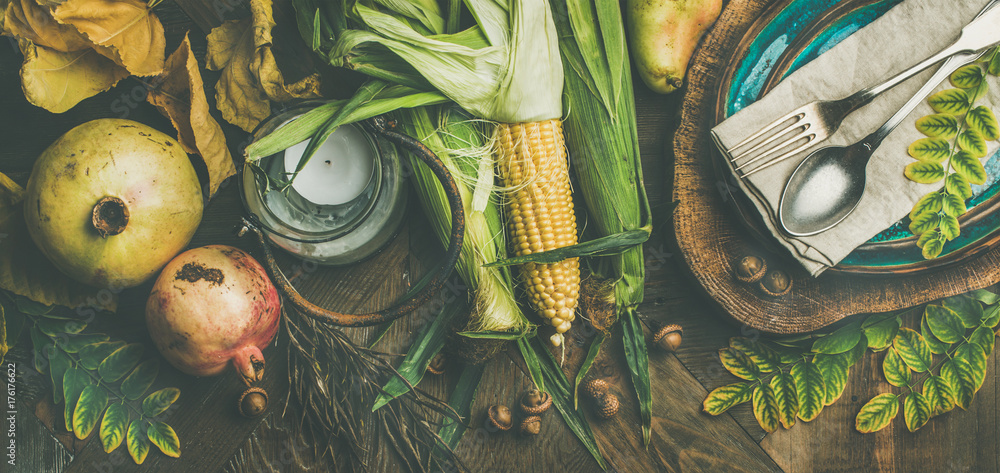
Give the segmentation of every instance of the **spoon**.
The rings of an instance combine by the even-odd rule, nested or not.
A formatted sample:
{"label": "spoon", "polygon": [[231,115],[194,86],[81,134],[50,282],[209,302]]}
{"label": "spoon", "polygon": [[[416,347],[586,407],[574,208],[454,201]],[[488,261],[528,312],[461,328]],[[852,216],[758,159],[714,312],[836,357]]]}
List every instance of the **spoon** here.
{"label": "spoon", "polygon": [[815,235],[831,228],[845,219],[857,206],[865,191],[867,165],[874,152],[894,128],[946,78],[959,68],[974,61],[981,53],[961,53],[948,59],[918,92],[878,129],[858,142],[847,146],[828,146],[813,151],[798,165],[787,182],[780,201],[778,215],[779,223],[788,234],[798,237]]}

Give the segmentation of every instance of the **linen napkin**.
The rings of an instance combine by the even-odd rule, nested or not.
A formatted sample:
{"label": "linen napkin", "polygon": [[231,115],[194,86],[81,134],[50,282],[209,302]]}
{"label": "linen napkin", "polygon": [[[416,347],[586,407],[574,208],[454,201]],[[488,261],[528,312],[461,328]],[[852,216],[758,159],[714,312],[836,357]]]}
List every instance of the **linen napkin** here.
{"label": "linen napkin", "polygon": [[[950,45],[962,29],[986,4],[988,0],[941,1],[937,0],[906,0],[787,77],[764,97],[725,120],[712,130],[713,140],[726,157],[728,149],[772,121],[813,100],[841,98],[863,88],[880,83]],[[908,214],[915,202],[929,192],[941,188],[941,184],[918,184],[906,179],[902,171],[913,159],[906,154],[908,145],[923,136],[914,125],[917,118],[934,113],[925,100],[885,139],[868,164],[866,192],[854,212],[832,229],[810,237],[792,237],[781,230],[776,211],[785,184],[797,165],[812,151],[826,145],[844,145],[854,143],[879,127],[921,87],[937,69],[935,65],[884,93],[849,116],[836,133],[825,141],[781,163],[743,179],[735,178],[762,215],[771,232],[814,277],[836,264],[858,247]],[[997,111],[1000,98],[996,85],[979,103]],[[988,157],[994,154],[997,142],[988,142]],[[946,80],[937,90],[952,87]]]}

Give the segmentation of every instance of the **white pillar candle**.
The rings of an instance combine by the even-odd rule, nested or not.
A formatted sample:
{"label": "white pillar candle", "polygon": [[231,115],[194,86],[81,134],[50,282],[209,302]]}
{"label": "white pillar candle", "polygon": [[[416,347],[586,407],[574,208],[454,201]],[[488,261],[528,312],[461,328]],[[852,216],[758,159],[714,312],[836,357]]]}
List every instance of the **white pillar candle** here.
{"label": "white pillar candle", "polygon": [[[341,126],[318,148],[312,157],[294,179],[292,188],[308,201],[318,205],[338,205],[351,201],[361,194],[370,181],[374,169],[375,152],[365,135],[354,126]],[[310,140],[306,140],[285,150],[284,163],[286,172],[294,173]]]}

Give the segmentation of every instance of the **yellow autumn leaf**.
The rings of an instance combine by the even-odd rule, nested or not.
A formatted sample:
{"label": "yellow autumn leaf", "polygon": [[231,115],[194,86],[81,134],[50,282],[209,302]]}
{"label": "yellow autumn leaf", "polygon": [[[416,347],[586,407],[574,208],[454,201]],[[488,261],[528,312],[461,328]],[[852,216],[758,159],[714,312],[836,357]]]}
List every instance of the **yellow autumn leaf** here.
{"label": "yellow autumn leaf", "polygon": [[272,32],[277,25],[274,21],[272,3],[268,0],[251,0],[250,4],[252,16],[256,54],[255,61],[250,65],[251,69],[257,76],[261,86],[270,100],[278,102],[284,102],[295,99],[319,98],[320,77],[318,73],[309,74],[297,81],[290,83],[286,83],[286,78],[278,64],[275,53],[276,46]]}
{"label": "yellow autumn leaf", "polygon": [[210,114],[202,80],[197,61],[191,50],[189,38],[185,36],[184,40],[175,52],[167,59],[164,73],[155,81],[155,85],[146,97],[148,101],[169,117],[178,133],[178,140],[188,153],[200,155],[207,168],[209,180],[209,197],[213,196],[222,181],[236,172],[235,167],[221,127]]}
{"label": "yellow autumn leaf", "polygon": [[0,173],[0,288],[25,297],[46,305],[60,305],[73,308],[91,308],[115,311],[118,297],[110,291],[102,290],[79,283],[62,274],[41,252],[35,245],[28,233],[23,214],[23,189],[4,174]]}
{"label": "yellow autumn leaf", "polygon": [[26,97],[30,103],[55,113],[65,112],[84,99],[109,89],[129,74],[126,70],[92,49],[70,52],[61,52],[35,45],[29,41],[22,39],[18,42],[25,59],[20,72],[22,88]]}
{"label": "yellow autumn leaf", "polygon": [[5,35],[26,39],[37,45],[46,47],[61,52],[79,51],[93,47],[89,40],[73,27],[69,25],[64,25],[54,21],[48,9],[41,6],[34,0],[12,0],[7,6],[4,15],[3,30]]}
{"label": "yellow autumn leaf", "polygon": [[165,52],[164,30],[156,15],[151,12],[147,4],[140,0],[67,0],[52,8],[52,17],[61,24],[73,26],[97,46],[96,50],[127,69],[130,73],[139,76],[152,76],[160,73],[163,69]]}

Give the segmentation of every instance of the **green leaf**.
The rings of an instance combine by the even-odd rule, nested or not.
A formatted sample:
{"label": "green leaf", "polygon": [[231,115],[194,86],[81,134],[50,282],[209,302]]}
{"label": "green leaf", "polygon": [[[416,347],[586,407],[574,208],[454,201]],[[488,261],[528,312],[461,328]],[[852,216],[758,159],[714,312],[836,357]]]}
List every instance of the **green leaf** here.
{"label": "green leaf", "polygon": [[762,429],[768,432],[772,432],[777,429],[779,422],[779,411],[774,391],[767,383],[763,385],[758,385],[754,388],[752,396],[752,405],[754,415]]}
{"label": "green leaf", "polygon": [[863,332],[857,345],[849,351],[840,355],[844,357],[848,367],[850,367],[857,363],[864,356],[867,351],[868,345],[867,337]]}
{"label": "green leaf", "polygon": [[972,190],[970,185],[964,177],[958,174],[949,174],[945,180],[945,188],[947,193],[957,196],[964,200],[972,197]]}
{"label": "green leaf", "polygon": [[857,319],[846,325],[828,335],[818,339],[813,343],[812,352],[816,353],[831,354],[837,354],[846,352],[855,347],[858,343],[862,333],[861,326],[862,320]]}
{"label": "green leaf", "polygon": [[143,350],[143,345],[138,343],[133,343],[120,348],[109,355],[98,367],[98,372],[103,380],[110,382],[115,382],[135,367],[141,358]]}
{"label": "green leaf", "polygon": [[67,337],[64,341],[60,340],[59,344],[66,352],[73,353],[77,353],[82,349],[87,346],[102,342],[106,342],[109,338],[109,335],[98,333],[89,333],[87,334],[78,334],[74,336]]}
{"label": "green leaf", "polygon": [[943,211],[947,214],[953,217],[958,217],[964,214],[967,210],[964,200],[959,195],[945,194],[943,201]]}
{"label": "green leaf", "polygon": [[889,347],[899,328],[899,321],[895,314],[888,314],[889,316],[874,324],[864,328],[864,332],[868,343],[868,347],[874,351],[880,351]]}
{"label": "green leaf", "polygon": [[92,384],[85,387],[78,400],[75,407],[73,417],[73,431],[78,439],[83,439],[90,435],[91,432],[103,413],[108,401],[108,396],[105,390],[101,386]]}
{"label": "green leaf", "polygon": [[101,342],[83,347],[79,352],[80,364],[85,368],[91,370],[97,369],[106,358],[112,353],[127,345],[122,341],[115,341],[111,342]]}
{"label": "green leaf", "polygon": [[943,206],[943,194],[937,191],[933,191],[920,198],[914,205],[909,216],[910,216],[911,220],[925,213],[936,213],[941,211]]}
{"label": "green leaf", "polygon": [[900,387],[909,385],[910,379],[910,371],[895,349],[889,349],[883,361],[883,372],[887,381],[894,386]]}
{"label": "green leaf", "polygon": [[89,375],[82,369],[75,367],[71,367],[65,373],[63,377],[64,404],[64,420],[67,430],[73,430],[73,420],[77,401],[80,397],[83,390],[93,382]]}
{"label": "green leaf", "polygon": [[159,360],[154,358],[145,361],[138,365],[123,381],[121,385],[121,392],[127,399],[132,400],[139,399],[152,384],[159,372]]}
{"label": "green leaf", "polygon": [[921,317],[921,327],[920,331],[926,342],[929,348],[933,354],[943,354],[950,348],[951,344],[938,340],[932,333],[927,323],[926,317]]}
{"label": "green leaf", "polygon": [[963,89],[968,89],[978,87],[983,80],[984,76],[982,68],[976,64],[970,64],[960,68],[951,74],[950,81],[953,86]]}
{"label": "green leaf", "polygon": [[942,240],[943,238],[941,235],[939,230],[935,229],[936,230],[929,231],[920,235],[917,241],[918,248],[923,248],[929,242],[933,240]]}
{"label": "green leaf", "polygon": [[1000,296],[988,290],[984,289],[978,289],[968,294],[969,297],[982,303],[988,305],[992,305],[1000,301]]}
{"label": "green leaf", "polygon": [[904,172],[905,177],[914,182],[924,184],[932,184],[941,181],[945,176],[945,172],[944,168],[941,164],[921,161],[917,161],[909,164],[905,167]]}
{"label": "green leaf", "polygon": [[129,414],[127,409],[124,404],[118,403],[112,403],[107,409],[103,417],[99,431],[99,436],[106,453],[109,453],[116,449],[124,440],[129,419]]}
{"label": "green leaf", "polygon": [[759,378],[761,373],[757,366],[747,355],[740,351],[728,347],[719,350],[720,359],[725,368],[734,375],[745,380],[755,380]]}
{"label": "green leaf", "polygon": [[794,380],[791,375],[783,372],[777,372],[770,380],[769,384],[773,392],[778,409],[778,418],[780,422],[786,429],[792,427],[798,414],[798,400],[796,392]]}
{"label": "green leaf", "polygon": [[71,359],[62,350],[56,350],[53,357],[49,359],[49,372],[53,385],[53,404],[61,404],[63,400],[63,377],[65,373],[71,366]]}
{"label": "green leaf", "polygon": [[751,400],[753,390],[752,388],[753,384],[744,382],[739,382],[728,385],[719,387],[710,392],[703,402],[703,411],[711,415],[720,415],[735,405],[743,403]]}
{"label": "green leaf", "polygon": [[626,310],[624,315],[621,319],[623,337],[622,338],[627,364],[639,404],[642,427],[644,446],[648,447],[651,440],[652,416],[652,394],[648,363],[648,354],[645,343],[645,337],[642,324],[634,307],[630,307]]}
{"label": "green leaf", "polygon": [[960,234],[960,225],[956,217],[949,215],[942,215],[939,225],[939,229],[940,233],[945,240],[950,241],[959,236]]}
{"label": "green leaf", "polygon": [[992,353],[995,343],[995,334],[989,327],[981,326],[975,329],[970,337],[970,342],[979,346],[987,356]]}
{"label": "green leaf", "polygon": [[935,258],[941,254],[943,247],[944,242],[940,239],[933,239],[927,241],[922,248],[922,256],[926,259],[931,259]]}
{"label": "green leaf", "polygon": [[949,411],[955,407],[955,397],[949,385],[939,376],[935,375],[931,375],[924,381],[923,386],[922,393],[930,407],[932,417]]}
{"label": "green leaf", "polygon": [[970,107],[970,102],[969,97],[965,90],[959,89],[946,89],[932,95],[928,98],[928,102],[934,111],[940,113],[948,113],[954,115],[961,115],[966,113]]}
{"label": "green leaf", "polygon": [[970,372],[962,369],[958,366],[960,362],[953,360],[948,360],[943,363],[940,370],[940,377],[947,384],[954,395],[955,403],[963,409],[967,409],[971,403],[976,390],[975,381]]}
{"label": "green leaf", "polygon": [[912,369],[917,372],[924,372],[928,370],[931,365],[932,359],[931,353],[923,336],[909,328],[900,328],[893,342],[893,346],[905,363]]}
{"label": "green leaf", "polygon": [[729,342],[730,347],[740,351],[747,355],[759,369],[761,373],[769,373],[777,371],[781,362],[779,354],[765,345],[745,337],[732,337]]}
{"label": "green leaf", "polygon": [[973,88],[967,89],[967,93],[970,99],[970,103],[975,103],[981,99],[986,96],[989,91],[989,81],[982,81],[979,85]]}
{"label": "green leaf", "polygon": [[143,400],[142,407],[144,415],[150,417],[158,415],[163,412],[179,398],[180,394],[180,390],[173,387],[161,389],[150,394]]}
{"label": "green leaf", "polygon": [[157,446],[165,455],[176,458],[180,456],[180,443],[176,433],[168,424],[158,421],[153,421],[147,429],[147,437],[152,444]]}
{"label": "green leaf", "polygon": [[986,141],[993,141],[1000,138],[1000,126],[993,112],[990,108],[983,106],[979,106],[972,109],[966,116],[965,120],[970,129],[977,131]]}
{"label": "green leaf", "polygon": [[876,396],[863,406],[857,416],[855,426],[858,431],[862,433],[871,433],[885,428],[897,416],[899,407],[898,398],[895,394],[888,393],[884,393]]}
{"label": "green leaf", "polygon": [[1000,305],[995,305],[997,306],[992,306],[984,312],[981,324],[984,326],[991,328],[995,328],[1000,322]]}
{"label": "green leaf", "polygon": [[930,418],[931,414],[931,409],[930,405],[924,396],[919,392],[911,392],[904,400],[903,412],[906,425],[909,431],[913,432],[925,425]]}
{"label": "green leaf", "polygon": [[[922,117],[916,120],[916,128],[925,135],[932,138],[941,138],[942,141],[933,142],[939,147],[944,139],[945,140],[951,139],[957,135],[959,129],[958,120],[955,116],[947,114],[935,114]],[[947,153],[939,160],[935,162],[940,162],[947,158]],[[944,147],[947,148],[948,144],[944,141]],[[911,152],[911,156],[916,157]]]}
{"label": "green leaf", "polygon": [[37,327],[45,334],[51,337],[54,337],[65,334],[77,334],[85,328],[86,324],[79,322],[75,320],[57,319],[43,317],[37,320]]}
{"label": "green leaf", "polygon": [[131,457],[136,464],[142,464],[146,457],[150,448],[150,444],[142,425],[142,421],[135,420],[130,423],[127,433],[127,448]]}
{"label": "green leaf", "polygon": [[988,359],[981,346],[977,344],[964,343],[957,348],[952,359],[960,369],[964,370],[972,377],[976,392],[980,389],[985,379]]}
{"label": "green leaf", "polygon": [[980,322],[984,317],[984,311],[981,303],[970,295],[964,294],[946,298],[942,300],[942,305],[954,311],[960,318],[965,328],[972,328],[978,326]]}
{"label": "green leaf", "polygon": [[915,235],[925,234],[936,228],[940,225],[941,217],[938,213],[934,212],[935,213],[923,213],[912,219],[908,227],[909,231]]}
{"label": "green leaf", "polygon": [[950,162],[951,168],[964,177],[969,183],[980,185],[985,183],[988,176],[981,162],[975,156],[964,150],[959,150],[951,158]]}
{"label": "green leaf", "polygon": [[38,302],[22,295],[17,295],[14,299],[15,305],[19,311],[27,315],[42,316],[47,314],[53,310],[54,306],[45,304]]}
{"label": "green leaf", "polygon": [[992,57],[987,67],[987,73],[995,76],[1000,75],[1000,54],[995,53],[997,52],[994,49]]}
{"label": "green leaf", "polygon": [[914,142],[909,146],[907,151],[909,155],[920,162],[932,164],[944,162],[951,154],[951,147],[946,138],[940,137],[921,138]]}
{"label": "green leaf", "polygon": [[803,357],[803,354],[808,352],[807,349],[800,347],[790,347],[777,344],[770,341],[764,341],[759,343],[765,346],[776,354],[781,364],[788,364],[793,363]]}
{"label": "green leaf", "polygon": [[594,361],[599,354],[605,337],[602,332],[598,331],[597,332],[590,344],[587,354],[581,367],[578,372],[574,382],[573,390],[574,408],[578,408],[579,396],[579,387],[582,383],[590,369]]}
{"label": "green leaf", "polygon": [[849,361],[847,358],[848,353],[837,355],[831,355],[817,354],[812,361],[819,369],[825,384],[824,407],[833,404],[842,394],[847,384],[849,369]]}
{"label": "green leaf", "polygon": [[939,340],[946,343],[956,343],[960,341],[964,338],[965,330],[962,320],[953,309],[945,307],[931,304],[926,307],[924,315],[932,334]]}
{"label": "green leaf", "polygon": [[985,157],[988,151],[985,138],[977,130],[969,128],[958,135],[956,142],[958,144],[959,148],[967,152],[972,156],[978,159]]}
{"label": "green leaf", "polygon": [[519,265],[530,262],[542,264],[555,263],[569,258],[593,256],[604,256],[620,254],[626,250],[641,244],[649,239],[650,231],[643,229],[635,229],[602,237],[579,243],[578,244],[501,260],[482,265],[488,267]]}
{"label": "green leaf", "polygon": [[[485,364],[476,365],[470,364],[464,364],[456,386],[448,398],[449,406],[463,419],[470,418],[472,405],[475,399],[485,368]],[[443,444],[454,450],[458,445],[467,428],[463,423],[446,416],[442,421],[442,426],[438,433]],[[441,444],[435,448],[443,450]],[[435,455],[440,456],[438,451]]]}
{"label": "green leaf", "polygon": [[539,359],[530,344],[530,340],[526,338],[519,338],[516,342],[524,360],[530,377],[538,390],[542,392],[548,392],[545,387],[544,380],[544,376],[542,372],[542,367],[539,362]]}
{"label": "green leaf", "polygon": [[798,417],[807,423],[816,418],[824,406],[826,391],[825,381],[820,370],[814,363],[806,362],[799,362],[792,366],[790,373],[795,383],[799,409]]}

